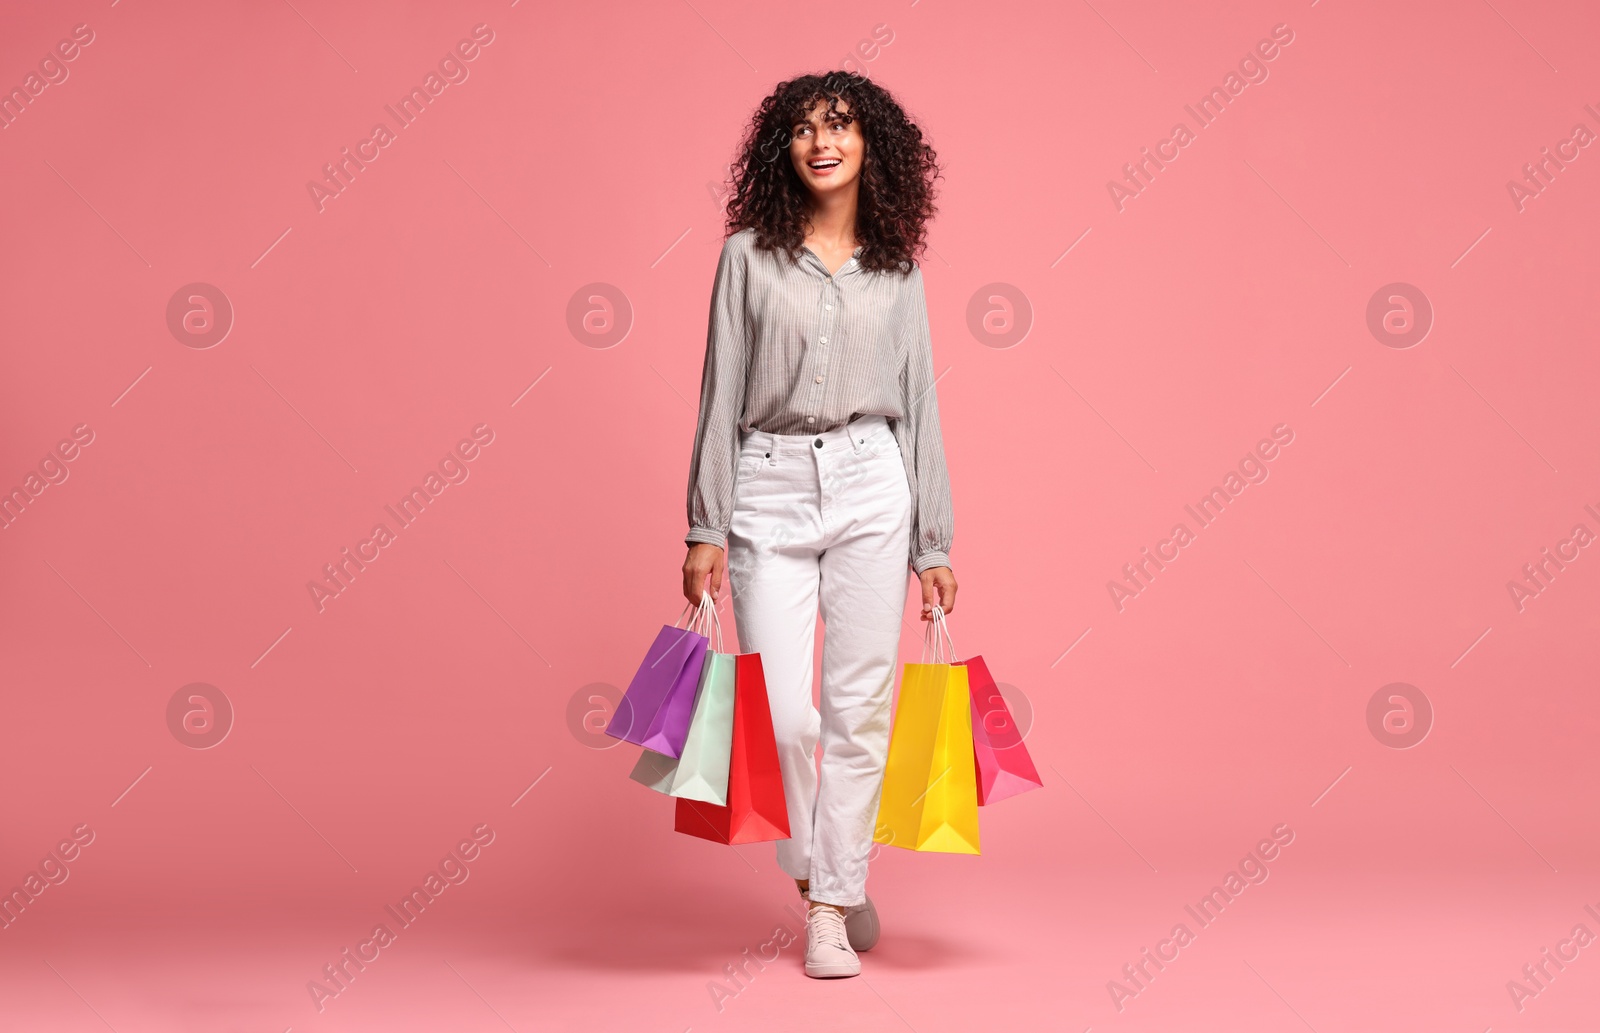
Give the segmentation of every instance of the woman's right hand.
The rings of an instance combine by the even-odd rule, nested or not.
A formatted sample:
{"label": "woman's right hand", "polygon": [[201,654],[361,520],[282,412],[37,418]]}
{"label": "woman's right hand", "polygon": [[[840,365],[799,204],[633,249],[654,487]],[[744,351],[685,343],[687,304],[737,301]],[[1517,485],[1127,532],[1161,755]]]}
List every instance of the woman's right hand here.
{"label": "woman's right hand", "polygon": [[725,550],[719,546],[705,543],[694,543],[689,548],[683,567],[683,591],[688,603],[699,606],[708,576],[710,580],[710,592],[713,602],[717,600],[721,588],[725,566]]}

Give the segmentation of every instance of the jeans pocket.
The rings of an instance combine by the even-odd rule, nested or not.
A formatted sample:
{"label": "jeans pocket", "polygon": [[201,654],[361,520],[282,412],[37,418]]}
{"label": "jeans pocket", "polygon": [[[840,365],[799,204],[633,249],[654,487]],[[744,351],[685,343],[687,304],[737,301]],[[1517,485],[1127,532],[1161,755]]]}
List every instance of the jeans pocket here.
{"label": "jeans pocket", "polygon": [[901,453],[898,442],[892,432],[885,430],[868,436],[862,447],[862,454],[865,458],[881,460],[889,458],[900,459]]}
{"label": "jeans pocket", "polygon": [[740,452],[736,467],[736,477],[739,482],[747,483],[758,477],[768,464],[768,460],[760,452],[750,451]]}

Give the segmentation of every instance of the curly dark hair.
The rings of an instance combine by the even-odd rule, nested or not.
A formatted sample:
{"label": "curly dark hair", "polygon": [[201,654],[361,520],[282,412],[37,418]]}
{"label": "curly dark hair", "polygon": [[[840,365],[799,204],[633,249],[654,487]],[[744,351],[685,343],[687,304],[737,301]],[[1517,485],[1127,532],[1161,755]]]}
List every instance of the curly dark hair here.
{"label": "curly dark hair", "polygon": [[[732,187],[726,211],[726,233],[730,235],[748,227],[756,230],[755,246],[767,250],[781,248],[797,261],[804,242],[804,218],[812,197],[788,158],[793,125],[804,120],[818,101],[827,100],[829,113],[845,123],[859,118],[865,147],[860,177],[856,237],[862,248],[859,264],[866,269],[908,272],[925,248],[926,224],[935,212],[933,180],[941,175],[933,148],[924,140],[923,133],[885,89],[860,74],[837,71],[825,75],[807,74],[779,84],[753,113],[731,169]],[[849,114],[838,112],[839,100],[848,101]]]}

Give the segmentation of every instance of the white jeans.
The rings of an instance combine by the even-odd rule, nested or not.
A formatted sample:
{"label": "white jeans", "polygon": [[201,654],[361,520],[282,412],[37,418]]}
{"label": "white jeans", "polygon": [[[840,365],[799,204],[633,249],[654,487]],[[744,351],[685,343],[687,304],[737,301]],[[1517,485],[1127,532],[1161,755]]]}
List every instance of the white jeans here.
{"label": "white jeans", "polygon": [[[871,414],[837,429],[810,435],[746,434],[742,440],[726,558],[740,650],[762,654],[792,837],[776,842],[778,865],[791,877],[809,880],[812,900],[845,906],[862,903],[889,738],[891,702],[905,602],[913,574],[910,563],[912,500],[900,448],[884,417]],[[824,623],[820,714],[812,699],[814,635],[819,611]],[[820,740],[823,750],[820,779],[814,754]]]}

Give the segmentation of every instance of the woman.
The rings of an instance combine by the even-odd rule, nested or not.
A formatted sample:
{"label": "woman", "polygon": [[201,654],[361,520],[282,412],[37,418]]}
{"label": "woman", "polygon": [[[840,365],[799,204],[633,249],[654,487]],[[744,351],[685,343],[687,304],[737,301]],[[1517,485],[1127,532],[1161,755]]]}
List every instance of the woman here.
{"label": "woman", "polygon": [[[777,860],[808,902],[806,973],[816,977],[853,976],[878,935],[878,916],[864,890],[889,738],[892,688],[910,572],[920,578],[924,621],[936,603],[951,614],[957,586],[948,560],[954,522],[939,422],[922,274],[915,262],[932,212],[935,153],[890,94],[864,77],[806,75],[779,85],[754,114],[741,148],[714,287],[688,491],[689,549],[683,568],[684,594],[697,604],[707,584],[717,600],[726,566],[741,651],[762,654],[792,835],[777,844]],[[814,639],[819,608],[825,626],[820,714],[811,700]],[[824,751],[819,780],[814,759],[819,738]]]}

